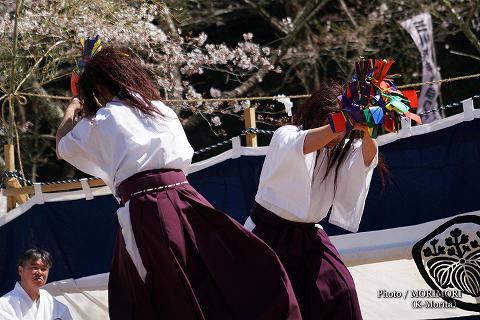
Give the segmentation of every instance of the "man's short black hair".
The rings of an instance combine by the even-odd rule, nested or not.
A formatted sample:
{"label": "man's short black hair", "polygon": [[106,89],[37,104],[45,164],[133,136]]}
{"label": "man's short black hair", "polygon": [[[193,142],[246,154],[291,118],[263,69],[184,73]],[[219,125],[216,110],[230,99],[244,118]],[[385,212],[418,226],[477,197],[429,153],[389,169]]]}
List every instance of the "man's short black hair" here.
{"label": "man's short black hair", "polygon": [[23,252],[20,256],[18,260],[18,266],[25,266],[26,263],[32,260],[37,261],[35,260],[41,259],[48,268],[51,268],[53,264],[52,258],[49,252],[46,251],[41,249],[34,248],[26,250],[24,253]]}

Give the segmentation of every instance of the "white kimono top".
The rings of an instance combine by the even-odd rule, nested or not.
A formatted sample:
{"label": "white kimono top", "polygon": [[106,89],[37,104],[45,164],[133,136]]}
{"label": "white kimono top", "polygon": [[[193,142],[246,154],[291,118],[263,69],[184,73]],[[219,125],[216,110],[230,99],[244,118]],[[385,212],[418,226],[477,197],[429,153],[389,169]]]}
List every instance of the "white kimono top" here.
{"label": "white kimono top", "polygon": [[[59,141],[57,153],[64,159],[80,170],[94,176],[101,178],[110,188],[113,194],[118,196],[117,188],[123,180],[139,172],[155,169],[180,169],[186,174],[190,166],[194,151],[188,141],[182,126],[175,112],[160,101],[151,102],[160,110],[162,116],[158,115],[154,118],[144,115],[137,109],[132,108],[115,98],[104,107],[100,108],[92,119],[84,118],[66,135]],[[141,277],[145,281],[146,271],[140,257],[131,226],[129,210],[129,201],[124,206],[118,209],[117,214],[127,249]]]}
{"label": "white kimono top", "polygon": [[[378,162],[378,152],[371,164],[367,167],[364,163],[361,145],[361,140],[355,141],[339,168],[336,192],[334,188],[335,167],[331,169],[329,175],[323,180],[327,166],[327,148],[304,155],[303,150],[304,140],[308,131],[302,130],[295,126],[289,125],[280,128],[275,132],[270,143],[260,177],[259,185],[255,200],[260,205],[285,219],[292,221],[310,223],[317,223],[327,216],[330,207],[332,207],[329,222],[352,232],[357,232],[360,223],[373,172]],[[252,230],[256,226],[249,217],[245,224],[246,229]],[[317,162],[315,166],[317,153],[319,153]]]}
{"label": "white kimono top", "polygon": [[13,290],[9,292],[0,298],[0,319],[5,320],[54,320],[58,319],[65,320],[71,320],[72,317],[67,307],[56,299],[45,290],[39,289],[40,295],[38,302],[34,302],[21,286],[18,282],[17,282]]}
{"label": "white kimono top", "polygon": [[114,99],[105,106],[99,109],[94,118],[84,118],[66,135],[60,140],[57,152],[64,159],[80,170],[94,176],[101,178],[110,188],[113,194],[118,196],[116,189],[122,181],[138,172],[154,169],[180,169],[187,173],[193,154],[193,150],[188,141],[182,126],[174,111],[159,101],[152,102],[159,109],[163,116],[158,116],[154,118],[144,115],[136,109],[130,107],[118,99]]}

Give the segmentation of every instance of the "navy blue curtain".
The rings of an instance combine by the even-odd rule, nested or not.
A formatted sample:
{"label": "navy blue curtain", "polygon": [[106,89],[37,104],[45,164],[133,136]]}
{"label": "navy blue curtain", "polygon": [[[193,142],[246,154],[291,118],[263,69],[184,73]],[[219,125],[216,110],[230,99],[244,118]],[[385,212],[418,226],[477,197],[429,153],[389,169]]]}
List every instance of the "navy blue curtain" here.
{"label": "navy blue curtain", "polygon": [[[396,141],[380,148],[390,169],[391,183],[382,190],[378,176],[374,175],[359,231],[369,231],[413,225],[480,209],[478,180],[480,182],[480,118],[472,121],[459,124],[443,130]],[[21,216],[0,228],[0,296],[12,289],[17,277],[17,256],[27,248],[38,247],[50,251],[54,259],[54,266],[51,270],[49,281],[80,277],[108,272],[112,256],[115,235],[117,230],[116,210],[118,205],[113,196],[101,196],[89,201],[81,200],[48,203],[37,205]],[[264,158],[260,156],[248,156],[229,160],[189,175],[189,182],[216,207],[243,223],[248,216],[253,203]],[[322,224],[330,236],[347,232],[322,220]]]}
{"label": "navy blue curtain", "polygon": [[102,273],[109,271],[112,258],[114,242],[118,223],[116,219],[117,202],[112,195],[95,197],[94,200],[78,200],[59,202],[50,202],[40,205],[35,205],[27,212],[15,219],[0,228],[0,296],[12,289],[18,278],[17,267],[17,258],[26,249],[34,247],[45,249],[51,253],[53,258],[53,267],[50,271],[48,282],[70,278],[77,278]]}

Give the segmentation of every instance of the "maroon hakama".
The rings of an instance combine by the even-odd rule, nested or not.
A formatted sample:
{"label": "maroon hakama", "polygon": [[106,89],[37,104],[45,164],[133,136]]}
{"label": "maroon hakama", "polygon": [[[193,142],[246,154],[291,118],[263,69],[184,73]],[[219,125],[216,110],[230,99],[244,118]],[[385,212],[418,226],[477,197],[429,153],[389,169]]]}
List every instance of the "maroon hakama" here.
{"label": "maroon hakama", "polygon": [[188,183],[157,190],[141,192],[130,197],[132,193],[156,187],[175,184],[187,180],[181,170],[153,170],[137,174],[125,180],[118,188],[124,204],[129,199],[130,218],[137,246],[147,273],[144,284],[126,250],[121,232],[118,232],[115,253],[109,283],[109,311],[111,319],[156,319],[238,319],[242,320],[265,319],[301,319],[299,308],[287,275],[274,251],[254,235],[228,216],[216,210]]}
{"label": "maroon hakama", "polygon": [[292,283],[301,311],[304,320],[333,319],[345,320],[352,319],[362,319],[361,312],[353,279],[346,266],[342,261],[338,252],[331,242],[323,229],[318,228],[312,223],[293,222],[282,218],[255,202],[252,210],[251,219],[256,225],[253,232],[270,246],[275,251],[282,262]]}

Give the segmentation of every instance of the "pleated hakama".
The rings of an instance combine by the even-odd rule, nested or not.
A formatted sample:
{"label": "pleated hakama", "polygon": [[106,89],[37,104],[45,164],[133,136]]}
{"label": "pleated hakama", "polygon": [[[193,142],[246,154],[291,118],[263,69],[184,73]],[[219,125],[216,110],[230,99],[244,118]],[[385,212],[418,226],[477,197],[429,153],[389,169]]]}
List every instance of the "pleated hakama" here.
{"label": "pleated hakama", "polygon": [[274,251],[252,233],[225,214],[215,209],[189,184],[181,170],[153,170],[136,174],[122,182],[119,188],[123,203],[129,202],[131,226],[142,262],[147,272],[143,282],[126,249],[122,233],[118,233],[114,257],[109,282],[109,311],[111,319],[238,319],[243,320],[266,319],[301,319],[299,308],[287,275]]}

